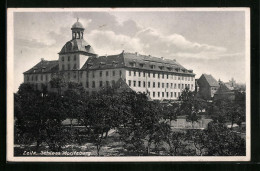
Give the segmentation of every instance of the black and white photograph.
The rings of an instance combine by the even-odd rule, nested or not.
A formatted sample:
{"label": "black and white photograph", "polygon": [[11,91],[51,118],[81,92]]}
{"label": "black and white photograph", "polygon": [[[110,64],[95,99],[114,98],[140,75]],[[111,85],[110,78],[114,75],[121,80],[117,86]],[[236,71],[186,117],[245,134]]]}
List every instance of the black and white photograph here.
{"label": "black and white photograph", "polygon": [[131,161],[135,162],[174,161],[250,161],[250,10],[246,8],[65,8],[42,8],[38,9],[28,8],[9,8],[7,14],[7,160],[25,162],[31,161],[46,162],[58,161],[67,162],[71,161],[90,162],[96,161],[109,162]]}

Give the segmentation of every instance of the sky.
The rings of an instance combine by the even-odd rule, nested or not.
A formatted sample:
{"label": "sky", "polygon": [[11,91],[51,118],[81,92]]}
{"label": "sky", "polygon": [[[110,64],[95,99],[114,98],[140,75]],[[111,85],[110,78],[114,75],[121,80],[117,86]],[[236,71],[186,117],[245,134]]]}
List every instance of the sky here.
{"label": "sky", "polygon": [[58,60],[58,53],[66,42],[71,40],[71,26],[76,22],[78,17],[85,28],[84,38],[93,48],[98,55],[109,55],[118,54],[123,51],[143,54],[171,59],[175,59],[187,69],[192,69],[198,79],[203,73],[210,74],[216,79],[220,79],[225,82],[229,80],[233,77],[238,83],[245,83],[245,13],[242,11],[136,11],[132,12],[128,11],[111,11],[92,12],[14,12],[14,93],[18,90],[19,85],[23,82],[23,73],[38,63],[43,58],[46,60]]}

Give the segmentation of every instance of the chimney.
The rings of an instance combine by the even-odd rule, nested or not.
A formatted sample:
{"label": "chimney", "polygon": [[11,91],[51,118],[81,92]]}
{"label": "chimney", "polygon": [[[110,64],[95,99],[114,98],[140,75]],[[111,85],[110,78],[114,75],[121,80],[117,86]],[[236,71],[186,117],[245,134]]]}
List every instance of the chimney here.
{"label": "chimney", "polygon": [[41,61],[44,61],[44,58],[41,58]]}
{"label": "chimney", "polygon": [[122,54],[124,54],[124,50],[123,49]]}

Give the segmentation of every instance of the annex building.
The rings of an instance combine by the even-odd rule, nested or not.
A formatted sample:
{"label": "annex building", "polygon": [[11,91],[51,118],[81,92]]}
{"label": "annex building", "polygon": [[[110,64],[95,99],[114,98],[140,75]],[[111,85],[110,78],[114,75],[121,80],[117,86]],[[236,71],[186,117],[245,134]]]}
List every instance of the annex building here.
{"label": "annex building", "polygon": [[65,44],[60,51],[58,60],[51,61],[47,61],[43,59],[33,67],[24,73],[24,82],[29,83],[34,85],[36,89],[41,89],[43,85],[47,86],[48,91],[52,89],[49,83],[53,76],[58,74],[62,75],[66,82],[73,82],[80,83],[86,90],[90,94],[98,91],[102,88],[109,86],[113,87],[123,82],[124,87],[129,88],[137,92],[143,92],[148,94],[151,99],[161,100],[164,99],[177,99],[185,87],[187,87],[194,92],[195,88],[195,75],[192,70],[186,69],[175,60],[171,60],[160,57],[155,57],[148,55],[144,55],[136,53],[129,53],[122,51],[122,53],[114,55],[98,56],[93,49],[84,39],[84,26],[78,21],[72,25],[72,39]]}

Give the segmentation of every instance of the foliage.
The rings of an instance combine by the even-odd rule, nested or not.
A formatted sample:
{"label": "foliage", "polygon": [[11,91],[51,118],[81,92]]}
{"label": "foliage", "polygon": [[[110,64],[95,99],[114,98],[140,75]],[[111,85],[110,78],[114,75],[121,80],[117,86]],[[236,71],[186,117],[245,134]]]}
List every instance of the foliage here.
{"label": "foliage", "polygon": [[186,119],[187,121],[192,123],[192,127],[193,125],[193,123],[198,121],[201,118],[199,114],[204,109],[205,105],[203,100],[198,98],[197,97],[195,93],[190,91],[189,88],[185,88],[182,93],[179,99],[181,102],[180,110],[182,114],[187,115]]}

